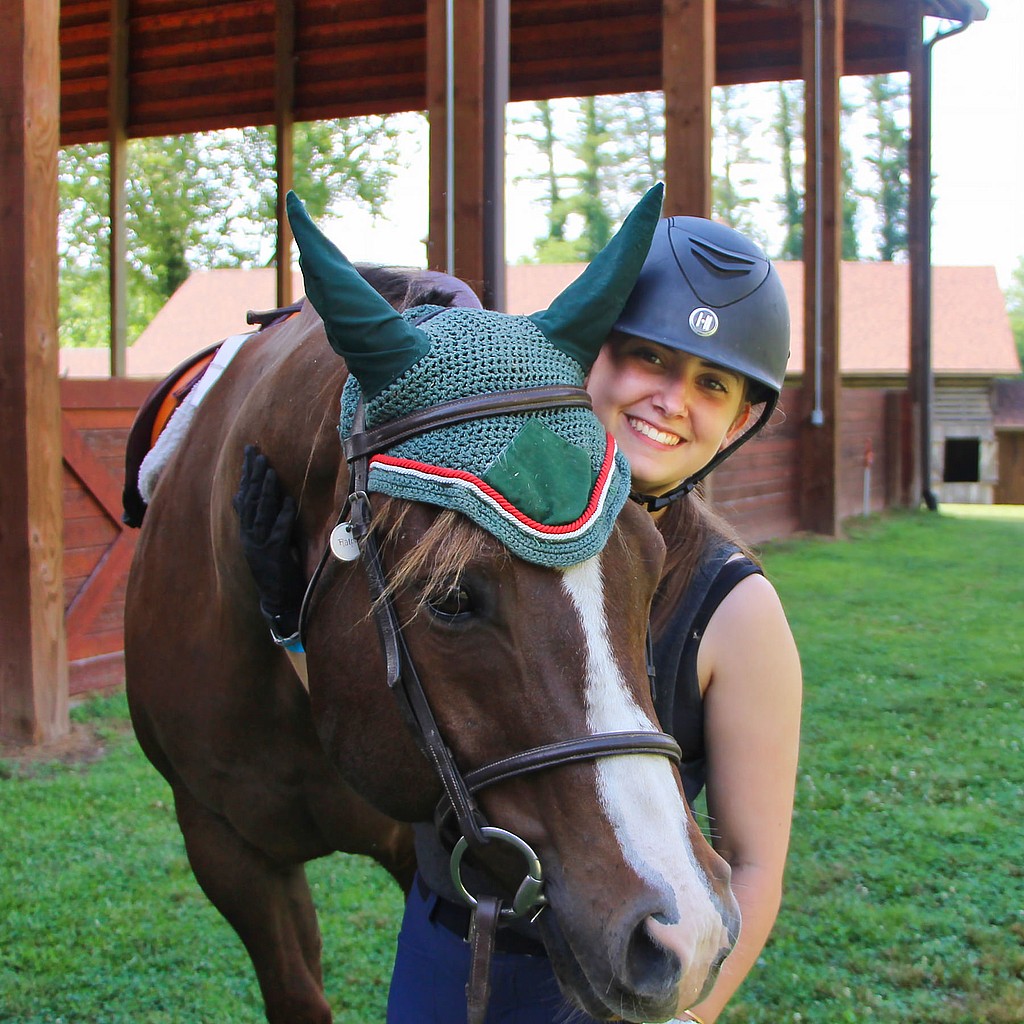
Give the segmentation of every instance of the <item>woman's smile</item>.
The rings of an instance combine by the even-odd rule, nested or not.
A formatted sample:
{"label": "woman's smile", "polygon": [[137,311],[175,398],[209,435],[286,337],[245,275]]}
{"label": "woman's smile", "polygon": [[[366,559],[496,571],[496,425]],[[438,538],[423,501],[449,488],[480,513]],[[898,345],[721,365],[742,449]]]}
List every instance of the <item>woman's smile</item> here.
{"label": "woman's smile", "polygon": [[627,421],[634,430],[646,437],[663,445],[671,447],[679,445],[683,439],[680,435],[660,429],[645,420],[632,416],[626,415]]}

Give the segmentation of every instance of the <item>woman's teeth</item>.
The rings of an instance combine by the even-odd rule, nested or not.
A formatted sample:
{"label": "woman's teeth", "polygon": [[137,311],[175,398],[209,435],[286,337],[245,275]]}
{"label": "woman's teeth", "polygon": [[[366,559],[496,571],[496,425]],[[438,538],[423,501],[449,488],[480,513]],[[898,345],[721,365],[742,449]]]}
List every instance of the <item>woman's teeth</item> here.
{"label": "woman's teeth", "polygon": [[645,421],[631,417],[627,417],[628,421],[633,429],[659,443],[669,446],[674,446],[679,444],[681,439],[678,435],[661,431]]}

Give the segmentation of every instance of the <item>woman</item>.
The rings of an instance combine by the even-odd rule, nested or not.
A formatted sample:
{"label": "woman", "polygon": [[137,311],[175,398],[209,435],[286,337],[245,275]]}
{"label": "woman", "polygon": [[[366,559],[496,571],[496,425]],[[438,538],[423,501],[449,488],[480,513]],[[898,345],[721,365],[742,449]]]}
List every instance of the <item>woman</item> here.
{"label": "woman", "polygon": [[[714,1022],[758,957],[777,916],[790,826],[798,745],[801,682],[798,654],[776,592],[725,524],[711,513],[694,489],[698,482],[764,425],[777,403],[789,350],[789,313],[776,271],[758,248],[732,229],[702,219],[677,217],[661,221],[637,285],[587,379],[595,411],[631,464],[633,497],[648,508],[667,542],[668,559],[652,613],[659,718],[683,749],[682,780],[691,805],[705,785],[713,846],[732,866],[734,890],[744,918],[741,934],[712,989],[696,1007],[678,1009],[683,1020]],[[388,1024],[465,1019],[465,986],[469,961],[466,911],[435,893],[420,879],[408,897],[389,999]],[[236,506],[242,519],[244,541],[274,634],[294,650],[303,579],[286,552],[294,511],[289,498],[282,503],[271,468],[250,449]],[[510,931],[496,953],[489,1021],[537,1023],[590,1019],[567,1010],[541,946],[527,935]],[[417,839],[423,873],[431,850]],[[302,654],[292,654],[300,672]]]}

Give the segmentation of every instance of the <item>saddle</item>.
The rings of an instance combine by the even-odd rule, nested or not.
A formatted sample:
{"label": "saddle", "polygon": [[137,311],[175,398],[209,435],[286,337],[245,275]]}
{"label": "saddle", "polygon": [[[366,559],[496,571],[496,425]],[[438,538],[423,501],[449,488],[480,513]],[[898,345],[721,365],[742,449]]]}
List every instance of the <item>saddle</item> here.
{"label": "saddle", "polygon": [[[216,356],[223,342],[219,341],[189,357],[179,365],[151,391],[140,407],[129,431],[125,453],[125,474],[122,498],[122,522],[137,529],[142,524],[147,506],[139,490],[139,474],[143,461],[154,446],[174,413],[198,383]],[[258,325],[259,332],[301,310],[302,301],[289,306],[263,311],[247,311],[246,322],[251,325]]]}

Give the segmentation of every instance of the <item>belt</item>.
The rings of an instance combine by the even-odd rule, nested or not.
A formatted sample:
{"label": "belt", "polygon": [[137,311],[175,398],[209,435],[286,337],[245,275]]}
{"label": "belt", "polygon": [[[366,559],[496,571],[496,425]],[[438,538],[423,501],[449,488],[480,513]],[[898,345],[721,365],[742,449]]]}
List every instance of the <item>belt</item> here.
{"label": "belt", "polygon": [[[433,896],[436,902],[430,913],[430,919],[453,933],[464,941],[468,941],[471,913],[469,907],[447,900],[433,892],[422,878],[417,873],[416,882],[420,894],[425,900]],[[533,956],[547,956],[546,948],[540,941],[517,932],[506,926],[500,926],[496,934],[495,949],[499,952]]]}

